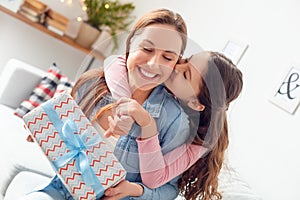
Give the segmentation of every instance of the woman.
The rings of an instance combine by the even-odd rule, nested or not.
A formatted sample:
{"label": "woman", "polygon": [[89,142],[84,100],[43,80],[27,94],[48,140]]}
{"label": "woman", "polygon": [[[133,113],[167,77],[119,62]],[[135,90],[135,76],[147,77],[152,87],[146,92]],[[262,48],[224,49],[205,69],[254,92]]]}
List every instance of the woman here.
{"label": "woman", "polygon": [[[189,130],[187,117],[182,110],[178,103],[160,84],[164,82],[171,74],[175,65],[184,51],[186,44],[186,26],[181,16],[166,9],[161,9],[149,13],[140,18],[131,31],[127,40],[126,47],[127,50],[125,58],[130,79],[130,86],[133,93],[133,98],[155,117],[156,123],[159,124],[158,128],[162,134],[161,142],[165,152],[171,151],[182,144],[187,140]],[[178,193],[177,184],[177,178],[157,189],[151,189],[142,185],[139,171],[137,146],[135,138],[139,135],[143,127],[147,125],[142,119],[132,130],[128,136],[120,137],[115,149],[115,154],[124,167],[127,172],[126,179],[132,182],[129,186],[134,188],[135,193],[127,193],[126,196],[135,196],[139,199],[175,199]],[[103,72],[99,70],[94,70],[85,74],[77,81],[72,93],[75,98],[81,106],[85,114],[92,120],[95,113],[102,107],[111,102],[111,98],[108,87],[106,86]],[[59,179],[55,177],[50,184],[42,190],[28,194],[24,199],[73,199]],[[105,117],[98,121],[102,128],[106,129],[109,125]],[[168,113],[158,111],[162,106],[171,111]],[[109,111],[103,115],[111,115]],[[173,142],[173,138],[177,138],[177,140]],[[150,47],[153,51],[149,52]]]}
{"label": "woman", "polygon": [[[148,122],[148,131],[143,131],[141,137],[138,141],[140,156],[140,164],[143,183],[151,188],[155,188],[160,186],[174,177],[182,174],[179,184],[179,188],[183,196],[187,199],[202,199],[207,200],[215,197],[221,199],[221,194],[217,191],[218,183],[218,175],[222,166],[225,151],[228,145],[228,128],[226,117],[226,111],[230,103],[238,97],[242,89],[243,83],[242,78],[242,74],[231,61],[221,54],[214,52],[204,52],[192,56],[188,63],[180,64],[176,66],[176,70],[166,82],[166,85],[178,98],[182,102],[185,112],[189,114],[189,119],[191,123],[191,135],[195,136],[192,144],[185,144],[170,152],[165,155],[161,154],[161,148],[159,144],[156,125],[152,119]],[[126,115],[134,119],[145,118],[149,117],[143,111],[139,112],[131,112],[132,108],[136,106],[134,101],[123,98],[118,101],[118,106],[116,110],[116,114],[121,116]],[[105,191],[113,196],[123,190],[124,184]],[[119,124],[111,120],[110,132],[116,132],[115,130]],[[112,83],[107,83],[116,91],[120,91],[119,85],[108,80]],[[200,111],[200,122],[197,117]],[[112,67],[107,73],[113,72]],[[121,96],[116,93],[115,96]],[[122,69],[121,65],[118,69]],[[124,72],[124,68],[120,72]]]}

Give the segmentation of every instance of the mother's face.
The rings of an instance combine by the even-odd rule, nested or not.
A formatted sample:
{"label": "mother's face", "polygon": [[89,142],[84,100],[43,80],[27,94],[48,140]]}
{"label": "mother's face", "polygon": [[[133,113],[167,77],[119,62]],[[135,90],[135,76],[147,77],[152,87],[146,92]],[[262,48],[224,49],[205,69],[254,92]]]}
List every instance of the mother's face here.
{"label": "mother's face", "polygon": [[167,87],[176,97],[185,102],[189,102],[189,101],[197,99],[198,94],[201,92],[202,79],[202,75],[206,73],[209,56],[209,53],[205,52],[201,52],[192,56],[189,60],[188,63],[176,65],[175,69],[171,76],[170,77],[165,83]]}
{"label": "mother's face", "polygon": [[132,38],[130,46],[130,51],[127,59],[127,63],[129,83],[133,92],[135,89],[146,90],[150,90],[167,80],[172,72],[174,67],[178,60],[182,46],[182,41],[180,35],[173,26],[167,25],[158,24],[154,24],[149,26],[142,30]]}

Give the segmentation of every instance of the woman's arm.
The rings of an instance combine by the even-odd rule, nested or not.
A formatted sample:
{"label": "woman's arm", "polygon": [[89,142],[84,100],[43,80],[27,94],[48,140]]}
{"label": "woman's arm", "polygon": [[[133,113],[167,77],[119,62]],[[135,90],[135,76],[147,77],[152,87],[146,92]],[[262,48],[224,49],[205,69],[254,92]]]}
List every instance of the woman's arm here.
{"label": "woman's arm", "polygon": [[181,174],[197,161],[208,150],[200,145],[190,144],[184,144],[168,153],[164,155],[162,154],[160,144],[159,146],[158,134],[152,137],[147,139],[137,139],[139,153],[140,165],[140,171],[143,183],[151,188],[156,188],[166,183],[175,177]]}

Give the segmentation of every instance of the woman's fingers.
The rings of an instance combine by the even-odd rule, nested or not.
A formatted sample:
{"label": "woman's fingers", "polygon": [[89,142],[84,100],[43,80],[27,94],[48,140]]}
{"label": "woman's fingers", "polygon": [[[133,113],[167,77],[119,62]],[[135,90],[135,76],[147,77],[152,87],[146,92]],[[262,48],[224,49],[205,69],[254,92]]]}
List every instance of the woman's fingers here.
{"label": "woman's fingers", "polygon": [[34,142],[34,141],[31,135],[28,135],[26,139],[28,142]]}

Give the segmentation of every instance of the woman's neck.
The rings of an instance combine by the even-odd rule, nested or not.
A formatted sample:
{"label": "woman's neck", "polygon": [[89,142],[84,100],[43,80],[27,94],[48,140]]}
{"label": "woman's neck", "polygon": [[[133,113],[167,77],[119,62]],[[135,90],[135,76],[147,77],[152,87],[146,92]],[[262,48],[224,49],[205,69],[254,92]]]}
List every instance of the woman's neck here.
{"label": "woman's neck", "polygon": [[132,99],[136,100],[138,103],[142,105],[144,102],[149,96],[153,89],[145,91],[146,90],[141,90],[137,89],[133,92],[132,97]]}

